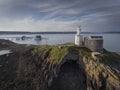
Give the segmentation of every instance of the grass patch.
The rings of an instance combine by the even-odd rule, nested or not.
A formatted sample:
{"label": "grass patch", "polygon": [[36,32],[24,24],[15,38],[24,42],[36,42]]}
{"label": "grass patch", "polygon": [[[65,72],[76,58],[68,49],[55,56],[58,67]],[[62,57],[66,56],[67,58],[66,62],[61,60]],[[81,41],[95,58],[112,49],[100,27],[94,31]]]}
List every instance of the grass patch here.
{"label": "grass patch", "polygon": [[78,48],[81,55],[87,58],[91,58],[91,51],[88,49],[84,47],[80,47]]}
{"label": "grass patch", "polygon": [[36,48],[36,49],[40,55],[41,56],[43,57],[46,56],[47,53],[50,49],[49,56],[47,57],[47,61],[53,64],[58,64],[65,56],[68,52],[68,48],[66,47],[59,48],[58,46],[54,46],[42,45],[44,46],[40,46]]}
{"label": "grass patch", "polygon": [[102,53],[104,54],[100,55],[102,56],[102,63],[107,64],[113,64],[120,63],[120,55],[118,55],[118,54],[106,51]]}
{"label": "grass patch", "polygon": [[65,56],[65,54],[66,56],[68,52],[68,48],[66,47],[64,47],[60,49],[56,46],[54,48],[53,46],[50,54],[49,62],[50,61],[52,61],[55,65],[55,63],[58,64]]}
{"label": "grass patch", "polygon": [[76,45],[72,42],[67,42],[69,43],[65,43],[61,45],[69,45],[67,46],[71,45],[73,46]]}
{"label": "grass patch", "polygon": [[75,47],[75,46],[71,46],[68,48],[68,52],[71,53],[78,54],[79,52],[78,48]]}
{"label": "grass patch", "polygon": [[83,47],[69,46],[62,46],[60,49],[59,46],[52,46],[44,45],[42,46],[37,47],[37,50],[40,52],[37,52],[41,55],[39,56],[45,56],[46,52],[48,52],[49,49],[50,51],[48,58],[47,56],[47,61],[53,64],[59,64],[64,57],[68,54],[80,54],[85,57],[87,58],[91,58],[91,51],[88,49]]}

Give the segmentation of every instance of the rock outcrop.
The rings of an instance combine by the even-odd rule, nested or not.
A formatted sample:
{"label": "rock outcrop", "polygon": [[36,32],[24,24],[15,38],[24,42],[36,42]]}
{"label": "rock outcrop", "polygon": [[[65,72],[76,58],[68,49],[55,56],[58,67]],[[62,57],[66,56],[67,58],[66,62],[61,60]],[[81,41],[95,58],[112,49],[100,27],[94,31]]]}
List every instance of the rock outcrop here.
{"label": "rock outcrop", "polygon": [[[15,46],[20,48],[21,49],[13,50],[15,52],[8,54],[10,55],[4,55],[0,56],[0,89],[3,90],[120,90],[120,77],[119,70],[116,66],[115,68],[115,63],[117,63],[117,65],[120,65],[120,56],[112,53],[109,55],[114,55],[111,57],[116,59],[114,65],[110,65],[115,61],[111,61],[111,63],[107,63],[106,58],[109,53],[104,53],[96,60],[91,57],[91,53],[88,49],[84,48],[81,48],[73,46],[63,46],[60,48],[57,46],[34,46],[24,47],[23,45]],[[105,62],[103,61],[105,58]]]}

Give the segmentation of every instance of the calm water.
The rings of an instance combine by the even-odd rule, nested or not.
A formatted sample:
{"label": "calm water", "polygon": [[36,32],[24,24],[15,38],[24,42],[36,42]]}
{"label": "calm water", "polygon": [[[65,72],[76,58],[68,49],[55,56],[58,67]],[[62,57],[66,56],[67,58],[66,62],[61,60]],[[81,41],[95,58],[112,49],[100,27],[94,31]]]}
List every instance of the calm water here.
{"label": "calm water", "polygon": [[[74,38],[75,34],[41,34],[41,35],[43,39],[41,40],[35,40],[34,38],[30,39],[23,40],[15,38],[11,38],[14,37],[20,37],[24,35],[1,35],[0,34],[0,38],[8,39],[14,42],[22,44],[27,44],[42,45],[46,44],[51,45],[60,44],[70,42],[74,42]],[[104,40],[104,48],[110,51],[115,52],[120,52],[120,34],[98,34],[96,35],[100,35],[103,36]],[[95,34],[83,34],[83,36],[88,36],[95,35]],[[32,35],[25,35],[26,36],[30,36],[34,37],[37,35],[33,34],[30,34]]]}

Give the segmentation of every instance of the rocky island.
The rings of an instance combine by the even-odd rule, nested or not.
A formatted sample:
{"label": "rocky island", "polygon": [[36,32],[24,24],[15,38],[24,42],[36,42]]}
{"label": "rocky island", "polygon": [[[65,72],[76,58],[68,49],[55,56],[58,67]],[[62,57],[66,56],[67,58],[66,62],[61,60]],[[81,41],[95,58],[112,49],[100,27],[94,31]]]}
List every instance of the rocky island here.
{"label": "rocky island", "polygon": [[77,47],[72,44],[66,44],[50,46],[51,45],[41,45],[37,46],[31,45],[23,45],[17,44],[7,40],[0,40],[0,50],[9,50],[12,52],[2,55],[0,55],[0,89],[3,90],[120,90],[120,55],[119,55],[115,53],[109,52],[104,49],[102,54],[100,56],[96,56],[96,58],[92,57],[92,53],[89,49],[82,47]]}

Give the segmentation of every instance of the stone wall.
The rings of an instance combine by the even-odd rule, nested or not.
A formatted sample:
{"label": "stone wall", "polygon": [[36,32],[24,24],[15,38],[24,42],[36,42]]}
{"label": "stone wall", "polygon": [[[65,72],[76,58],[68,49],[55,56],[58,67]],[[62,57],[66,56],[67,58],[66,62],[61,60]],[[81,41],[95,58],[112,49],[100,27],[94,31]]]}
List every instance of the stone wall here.
{"label": "stone wall", "polygon": [[86,47],[92,51],[95,52],[103,52],[103,39],[101,38],[91,38],[85,37],[84,39],[84,43],[85,47]]}

